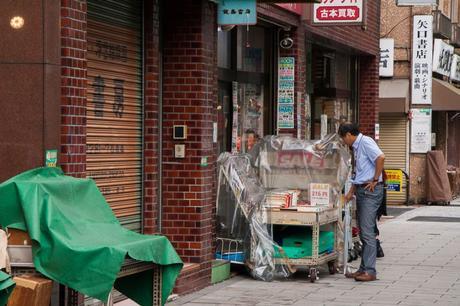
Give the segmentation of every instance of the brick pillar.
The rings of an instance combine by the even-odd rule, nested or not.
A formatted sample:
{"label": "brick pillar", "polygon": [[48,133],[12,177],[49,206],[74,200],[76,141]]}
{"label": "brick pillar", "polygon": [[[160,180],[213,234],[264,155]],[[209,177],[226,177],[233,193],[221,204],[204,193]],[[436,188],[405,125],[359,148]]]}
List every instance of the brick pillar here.
{"label": "brick pillar", "polygon": [[158,0],[149,0],[144,2],[145,8],[145,33],[144,52],[145,56],[144,97],[144,192],[144,210],[143,214],[144,220],[144,225],[143,232],[146,234],[152,234],[158,232],[158,174],[158,152],[159,148],[158,144],[159,134],[159,114],[158,110],[160,61],[159,54],[159,15]]}
{"label": "brick pillar", "polygon": [[[306,66],[305,33],[304,27],[299,27],[292,30],[289,35],[294,41],[293,47],[289,49],[280,48],[280,56],[285,57],[295,57],[295,78],[294,107],[295,111],[294,122],[294,129],[280,129],[280,133],[287,133],[291,134],[295,137],[297,137],[297,132],[300,128],[302,139],[305,139],[306,127],[305,101],[306,83]],[[300,110],[298,107],[298,94],[302,95],[301,96]],[[300,127],[297,118],[300,111],[300,118],[301,116]],[[283,32],[281,32],[280,39],[284,39]]]}
{"label": "brick pillar", "polygon": [[87,66],[86,55],[87,46],[86,37],[86,13],[87,9],[86,0],[61,0],[61,161],[60,163],[65,173],[76,177],[85,177],[86,165],[86,80],[87,74],[86,70]]}
{"label": "brick pillar", "polygon": [[[183,292],[210,284],[210,261],[212,257],[212,228],[214,220],[213,209],[215,202],[216,158],[217,146],[212,142],[213,122],[217,122],[217,59],[217,41],[216,4],[206,0],[165,1],[164,24],[163,117],[163,233],[166,234],[176,248],[178,253],[185,262],[200,265],[196,275],[190,277],[189,281],[183,284],[178,283],[179,290]],[[188,129],[188,136],[186,140],[173,140],[173,125],[186,125]],[[185,158],[177,160],[174,156],[174,144],[185,144]],[[207,165],[200,165],[202,157],[207,157]]]}
{"label": "brick pillar", "polygon": [[362,133],[371,137],[374,137],[375,133],[375,123],[378,123],[379,107],[379,65],[377,57],[360,57],[360,73],[359,114],[359,121],[360,129]]}

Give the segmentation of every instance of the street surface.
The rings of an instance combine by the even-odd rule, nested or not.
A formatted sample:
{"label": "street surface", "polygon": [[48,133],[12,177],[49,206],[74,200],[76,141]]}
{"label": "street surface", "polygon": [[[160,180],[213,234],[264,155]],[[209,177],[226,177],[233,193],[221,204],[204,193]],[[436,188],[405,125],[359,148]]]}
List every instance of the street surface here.
{"label": "street surface", "polygon": [[[325,271],[320,274],[320,279],[315,283],[310,283],[305,272],[299,272],[291,279],[279,281],[267,282],[256,281],[247,276],[237,276],[227,281],[186,296],[181,297],[166,305],[171,306],[181,305],[190,306],[206,305],[328,305],[332,306],[365,305],[411,305],[416,306],[425,305],[460,306],[460,206],[453,205],[448,207],[436,206],[425,206],[414,209],[393,219],[388,219],[380,225],[382,245],[386,256],[377,262],[378,280],[374,282],[362,283],[346,278],[342,275],[330,275]],[[451,222],[415,222],[407,220],[419,216],[453,217],[459,219],[445,219]],[[352,265],[357,266],[359,261],[353,261]]]}

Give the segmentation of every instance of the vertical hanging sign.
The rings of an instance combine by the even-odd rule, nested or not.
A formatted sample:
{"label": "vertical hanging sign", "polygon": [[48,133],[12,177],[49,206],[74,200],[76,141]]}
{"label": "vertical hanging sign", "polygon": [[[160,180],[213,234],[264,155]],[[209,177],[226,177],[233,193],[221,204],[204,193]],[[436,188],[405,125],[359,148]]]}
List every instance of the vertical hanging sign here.
{"label": "vertical hanging sign", "polygon": [[278,128],[294,128],[294,106],[295,96],[294,92],[295,70],[295,61],[294,57],[280,57],[279,61],[278,70]]}
{"label": "vertical hanging sign", "polygon": [[380,39],[380,62],[379,75],[385,77],[392,77],[394,73],[394,39]]}
{"label": "vertical hanging sign", "polygon": [[411,95],[412,104],[432,104],[432,56],[433,34],[432,28],[433,18],[431,15],[414,15],[413,29],[412,52],[412,71],[411,75],[412,83],[412,97]]}

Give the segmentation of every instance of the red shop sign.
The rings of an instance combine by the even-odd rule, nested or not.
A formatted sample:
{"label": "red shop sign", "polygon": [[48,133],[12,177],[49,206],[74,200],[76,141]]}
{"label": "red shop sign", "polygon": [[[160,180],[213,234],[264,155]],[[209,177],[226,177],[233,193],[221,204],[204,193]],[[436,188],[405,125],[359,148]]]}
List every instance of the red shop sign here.
{"label": "red shop sign", "polygon": [[325,23],[359,23],[363,21],[363,5],[364,0],[321,0],[321,3],[317,3],[313,4],[313,22],[318,24]]}

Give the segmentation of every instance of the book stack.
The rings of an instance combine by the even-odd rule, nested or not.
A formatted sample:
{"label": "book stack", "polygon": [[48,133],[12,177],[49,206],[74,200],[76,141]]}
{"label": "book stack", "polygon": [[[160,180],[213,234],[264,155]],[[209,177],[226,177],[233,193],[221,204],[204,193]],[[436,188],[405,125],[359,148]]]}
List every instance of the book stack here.
{"label": "book stack", "polygon": [[300,191],[296,190],[278,190],[276,191],[271,191],[267,193],[266,200],[266,206],[270,208],[280,208],[278,209],[285,208],[283,209],[297,207],[298,195],[299,197]]}

